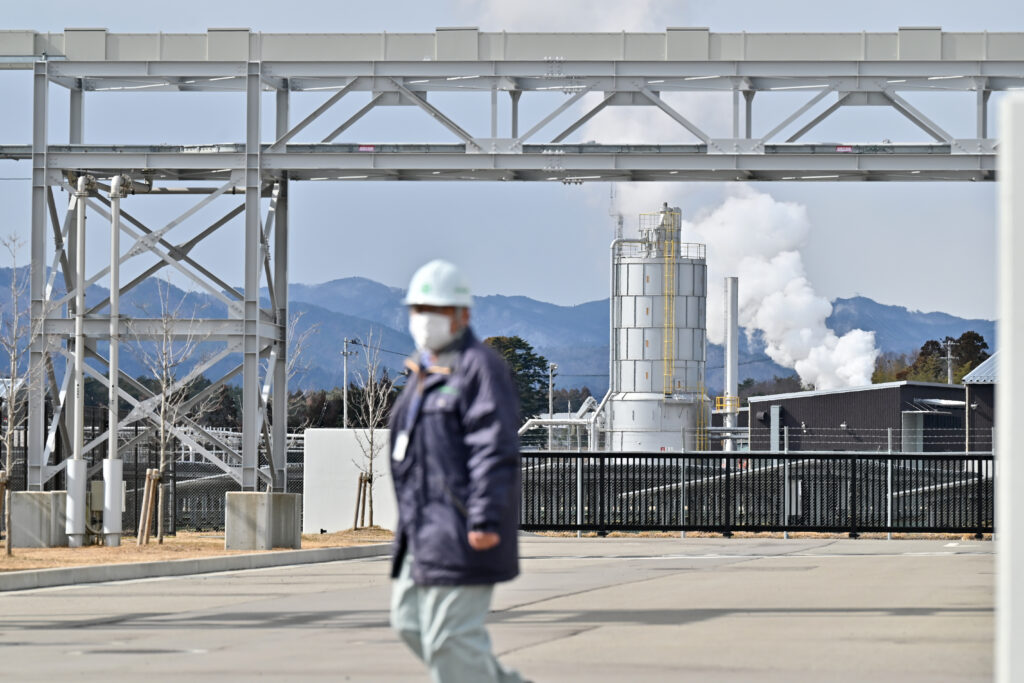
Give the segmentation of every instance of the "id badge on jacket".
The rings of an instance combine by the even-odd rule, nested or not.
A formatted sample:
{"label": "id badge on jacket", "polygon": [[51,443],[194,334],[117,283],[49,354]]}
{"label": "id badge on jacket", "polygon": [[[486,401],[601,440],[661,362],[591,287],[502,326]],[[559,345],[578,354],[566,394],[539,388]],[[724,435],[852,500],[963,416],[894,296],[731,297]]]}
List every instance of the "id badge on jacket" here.
{"label": "id badge on jacket", "polygon": [[409,440],[409,435],[408,431],[402,431],[397,436],[392,453],[392,458],[397,462],[402,462],[405,458]]}

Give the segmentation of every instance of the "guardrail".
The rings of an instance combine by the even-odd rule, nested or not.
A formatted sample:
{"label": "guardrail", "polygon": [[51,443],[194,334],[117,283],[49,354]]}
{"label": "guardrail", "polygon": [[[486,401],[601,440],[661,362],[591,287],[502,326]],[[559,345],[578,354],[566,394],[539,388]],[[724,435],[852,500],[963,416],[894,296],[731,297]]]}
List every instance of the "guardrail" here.
{"label": "guardrail", "polygon": [[740,453],[728,458],[719,453],[596,453],[536,452],[523,454],[521,529],[533,531],[709,531],[729,535],[737,531],[806,531],[857,534],[869,532],[970,533],[979,536],[993,531],[995,466],[992,453],[905,453],[884,455],[846,452]]}

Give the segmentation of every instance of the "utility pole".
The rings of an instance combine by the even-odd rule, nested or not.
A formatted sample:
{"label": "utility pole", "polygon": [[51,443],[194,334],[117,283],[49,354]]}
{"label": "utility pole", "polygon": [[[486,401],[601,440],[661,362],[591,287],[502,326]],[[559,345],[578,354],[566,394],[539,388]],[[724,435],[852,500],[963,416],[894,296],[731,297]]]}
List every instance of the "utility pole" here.
{"label": "utility pole", "polygon": [[[549,407],[549,420],[553,420],[553,376],[558,367],[556,363],[549,363],[548,369],[549,371],[549,385],[548,389]],[[552,450],[552,428],[549,424],[548,429],[548,450]]]}
{"label": "utility pole", "polygon": [[953,384],[953,357],[951,353],[952,346],[954,342],[950,339],[947,339],[945,343],[947,353],[945,358],[947,367],[947,384]]}
{"label": "utility pole", "polygon": [[347,337],[343,339],[344,348],[341,354],[343,357],[343,428],[348,428],[348,405],[347,401],[348,383],[347,360],[350,355],[354,355],[358,352],[348,350],[349,343],[358,344],[358,340],[351,340]]}

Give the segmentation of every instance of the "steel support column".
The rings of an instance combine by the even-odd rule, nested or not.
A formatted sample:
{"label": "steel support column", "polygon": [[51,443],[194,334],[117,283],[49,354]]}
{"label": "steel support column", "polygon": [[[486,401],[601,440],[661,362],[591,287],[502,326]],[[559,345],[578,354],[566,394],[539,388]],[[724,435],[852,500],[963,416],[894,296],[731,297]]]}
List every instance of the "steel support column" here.
{"label": "steel support column", "polygon": [[243,345],[242,459],[241,484],[242,491],[256,491],[258,483],[259,441],[261,431],[259,403],[260,314],[261,224],[261,173],[260,164],[261,84],[260,63],[251,61],[248,65],[246,92],[245,212],[244,256]]}
{"label": "steel support column", "polygon": [[990,90],[982,88],[977,91],[977,109],[976,134],[979,139],[983,139],[988,137],[988,102],[991,94]]}
{"label": "steel support column", "polygon": [[84,101],[84,92],[79,84],[79,87],[70,89],[69,94],[69,144],[82,144],[84,141],[84,122],[85,118]]}
{"label": "steel support column", "polygon": [[[275,319],[284,337],[276,342],[277,350],[273,371],[271,461],[276,474],[273,478],[275,490],[287,491],[288,374],[289,357],[288,352],[289,333],[288,292],[288,187],[287,172],[280,180],[275,212],[274,235],[274,251],[273,255],[275,300],[270,303],[274,307]],[[277,91],[276,98],[277,134],[279,138],[288,129],[289,105],[289,91],[285,88]]]}
{"label": "steel support column", "polygon": [[46,255],[48,209],[47,202],[47,160],[48,80],[47,61],[35,62],[33,75],[32,176],[30,303],[31,326],[28,394],[28,422],[27,485],[29,490],[41,491],[46,478],[45,474],[44,447],[46,438],[45,417],[45,383],[42,378],[45,371],[45,338],[39,333],[45,313]]}

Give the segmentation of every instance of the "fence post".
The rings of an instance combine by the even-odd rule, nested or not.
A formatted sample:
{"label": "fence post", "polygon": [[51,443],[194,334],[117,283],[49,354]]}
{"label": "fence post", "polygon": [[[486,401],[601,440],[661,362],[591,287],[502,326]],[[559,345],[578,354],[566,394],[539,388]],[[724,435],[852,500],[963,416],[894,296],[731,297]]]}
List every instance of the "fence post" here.
{"label": "fence post", "polygon": [[982,458],[979,456],[976,462],[976,478],[977,484],[976,499],[977,531],[974,537],[979,540],[983,538],[983,496],[984,486],[982,472]]}
{"label": "fence post", "polygon": [[576,497],[577,503],[576,508],[577,538],[582,538],[583,508],[583,474],[584,470],[582,457],[577,458],[577,476]]}
{"label": "fence post", "polygon": [[[686,492],[687,478],[686,478],[688,458],[684,457],[681,460],[682,464],[681,468],[680,485],[680,501],[679,512],[681,525],[686,526]],[[686,538],[686,531],[685,528],[680,532],[680,538]]]}
{"label": "fence post", "polygon": [[724,511],[725,513],[723,537],[729,538],[733,535],[731,529],[731,522],[733,506],[731,483],[731,466],[730,460],[727,456],[725,460],[725,501]]}
{"label": "fence post", "polygon": [[789,520],[789,513],[791,502],[790,495],[789,468],[789,429],[787,425],[784,429],[784,452],[786,456],[784,459],[784,487],[783,506],[784,506],[782,519],[783,529],[783,539],[789,540],[789,532],[788,528]]}
{"label": "fence post", "polygon": [[890,426],[887,430],[887,450],[889,457],[887,460],[887,540],[892,540],[892,512],[893,508],[892,473],[892,461],[891,457],[892,453],[892,429]]}
{"label": "fence post", "polygon": [[602,537],[607,535],[605,515],[606,515],[605,495],[605,474],[606,458],[600,458],[599,467],[599,473],[597,499],[598,536]]}
{"label": "fence post", "polygon": [[849,538],[858,538],[859,534],[856,529],[857,519],[856,511],[857,501],[857,458],[853,457],[850,461],[851,465],[850,470],[850,492],[849,496],[850,516],[850,527]]}

